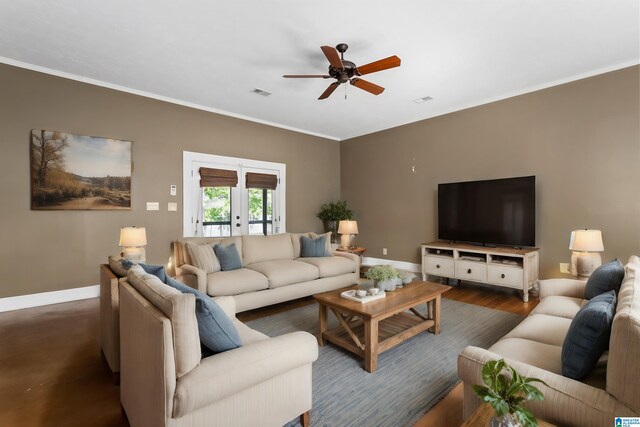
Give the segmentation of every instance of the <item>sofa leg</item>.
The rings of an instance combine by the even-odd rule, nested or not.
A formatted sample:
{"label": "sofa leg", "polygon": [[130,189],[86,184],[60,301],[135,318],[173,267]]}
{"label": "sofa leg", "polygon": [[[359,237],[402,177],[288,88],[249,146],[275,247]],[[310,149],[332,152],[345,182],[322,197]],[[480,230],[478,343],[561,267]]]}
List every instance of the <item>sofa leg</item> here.
{"label": "sofa leg", "polygon": [[310,427],[310,411],[308,411],[300,415],[300,423],[302,426],[303,427]]}

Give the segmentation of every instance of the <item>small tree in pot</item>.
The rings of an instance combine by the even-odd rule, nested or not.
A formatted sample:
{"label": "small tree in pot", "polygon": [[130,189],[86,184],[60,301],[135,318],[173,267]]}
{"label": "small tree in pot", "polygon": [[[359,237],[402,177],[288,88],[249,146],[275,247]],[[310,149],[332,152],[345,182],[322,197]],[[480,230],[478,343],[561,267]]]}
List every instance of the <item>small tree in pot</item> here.
{"label": "small tree in pot", "polygon": [[339,200],[338,201],[322,204],[317,215],[318,218],[323,221],[325,232],[332,231],[331,242],[335,242],[338,222],[342,220],[353,220],[353,213],[347,206],[347,202]]}

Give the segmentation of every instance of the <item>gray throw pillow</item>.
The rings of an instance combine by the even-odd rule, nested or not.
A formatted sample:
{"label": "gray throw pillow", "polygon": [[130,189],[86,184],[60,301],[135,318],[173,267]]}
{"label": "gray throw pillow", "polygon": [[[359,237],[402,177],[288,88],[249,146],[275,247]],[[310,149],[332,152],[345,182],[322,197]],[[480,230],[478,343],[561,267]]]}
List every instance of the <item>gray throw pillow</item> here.
{"label": "gray throw pillow", "polygon": [[[235,326],[232,321],[217,303],[207,295],[192,288],[176,280],[169,276],[166,276],[166,284],[178,290],[183,293],[190,293],[196,296],[196,314],[201,344],[214,353],[218,353],[237,348],[242,347],[242,342]],[[205,355],[209,353],[203,351]]]}
{"label": "gray throw pillow", "polygon": [[227,271],[234,270],[242,268],[242,262],[235,244],[232,243],[228,246],[224,246],[221,244],[216,244],[213,248],[216,255],[219,261],[220,265],[222,271]]}
{"label": "gray throw pillow", "polygon": [[610,339],[611,327],[615,313],[616,297],[615,291],[611,290],[593,298],[577,312],[571,323],[563,344],[561,356],[562,366],[562,374],[566,377],[574,379],[581,379],[588,375],[595,366],[598,360],[607,347]]}
{"label": "gray throw pillow", "polygon": [[311,237],[301,236],[301,257],[322,257],[327,256],[326,251],[326,236],[323,235],[319,237],[313,238]]}
{"label": "gray throw pillow", "polygon": [[[159,278],[162,282],[166,282],[166,274],[164,266],[160,265],[155,265],[139,263],[138,265],[143,269],[146,273],[154,275]],[[121,264],[124,269],[129,270],[132,266],[137,264],[123,258]]]}
{"label": "gray throw pillow", "polygon": [[624,267],[619,259],[616,259],[608,263],[602,265],[595,269],[585,284],[584,298],[589,300],[596,296],[613,289],[617,293],[620,288],[624,275]]}

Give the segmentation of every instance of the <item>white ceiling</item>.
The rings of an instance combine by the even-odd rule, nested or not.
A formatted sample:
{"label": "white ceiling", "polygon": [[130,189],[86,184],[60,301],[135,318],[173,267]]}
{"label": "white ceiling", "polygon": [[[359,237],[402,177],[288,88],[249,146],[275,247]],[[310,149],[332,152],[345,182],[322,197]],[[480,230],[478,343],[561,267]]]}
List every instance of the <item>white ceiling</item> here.
{"label": "white ceiling", "polygon": [[[13,64],[304,132],[342,140],[592,75],[640,63],[640,2],[636,0],[486,0],[326,1],[279,0],[209,1],[125,0],[0,0],[0,62]],[[328,64],[319,47],[344,42],[350,46],[344,57],[360,65],[395,54],[401,58],[403,66],[364,77],[387,89],[378,97],[351,86],[347,88],[348,99],[344,100],[344,84],[327,101],[316,100],[332,80],[314,79],[282,79],[282,74],[325,74]],[[248,92],[255,87],[274,93],[268,98]],[[435,99],[419,105],[411,100],[429,95]]]}

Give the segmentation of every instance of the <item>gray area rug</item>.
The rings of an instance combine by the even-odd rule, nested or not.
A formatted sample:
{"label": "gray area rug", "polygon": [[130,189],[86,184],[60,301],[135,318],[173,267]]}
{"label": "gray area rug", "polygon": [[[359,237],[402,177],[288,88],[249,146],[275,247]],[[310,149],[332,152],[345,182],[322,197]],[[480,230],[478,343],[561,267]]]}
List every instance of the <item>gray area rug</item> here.
{"label": "gray area rug", "polygon": [[[447,394],[459,381],[456,371],[457,355],[468,345],[487,348],[521,322],[523,316],[455,301],[442,298],[442,325],[441,334],[423,333],[378,356],[378,370],[371,374],[364,371],[362,359],[329,343],[319,349],[319,358],[313,365],[313,408],[311,412],[311,424],[315,427],[357,427],[410,426]],[[295,331],[301,330],[316,334],[318,318],[318,305],[314,304],[249,322],[249,326],[270,336],[276,336]],[[330,311],[330,327],[337,326],[337,321]],[[300,426],[296,420],[289,423],[287,427]],[[422,312],[426,312],[426,307],[418,307]]]}

